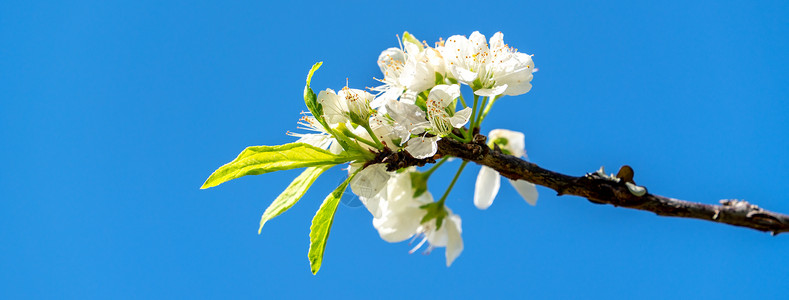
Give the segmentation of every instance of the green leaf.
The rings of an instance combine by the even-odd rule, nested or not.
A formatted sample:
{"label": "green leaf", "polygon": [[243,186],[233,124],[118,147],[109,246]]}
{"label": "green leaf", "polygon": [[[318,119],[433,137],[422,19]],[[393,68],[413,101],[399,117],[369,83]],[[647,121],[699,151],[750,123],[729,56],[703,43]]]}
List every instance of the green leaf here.
{"label": "green leaf", "polygon": [[322,106],[318,103],[316,94],[313,91],[310,86],[312,77],[315,71],[319,69],[323,62],[316,62],[313,66],[309,72],[306,81],[304,92],[304,96],[305,104],[312,114],[312,115],[322,121]]}
{"label": "green leaf", "polygon": [[212,173],[202,186],[201,189],[213,187],[230,180],[249,175],[257,175],[275,171],[317,166],[330,165],[334,165],[353,160],[358,158],[345,152],[341,155],[335,155],[328,151],[303,143],[291,143],[278,146],[251,146],[242,151],[236,159],[222,166]]}
{"label": "green leaf", "polygon": [[270,220],[291,208],[307,191],[315,180],[325,171],[333,166],[328,166],[310,167],[306,169],[296,178],[289,185],[269,206],[262,215],[258,234],[260,234],[265,223]]}
{"label": "green leaf", "polygon": [[435,72],[435,85],[438,85],[445,84],[444,78],[442,74],[438,72]]}
{"label": "green leaf", "polygon": [[320,269],[327,241],[333,221],[336,210],[340,200],[350,180],[354,176],[350,176],[329,195],[325,199],[313,219],[310,229],[310,246],[308,256],[311,266],[312,273],[316,274]]}
{"label": "green leaf", "polygon": [[419,207],[427,211],[425,215],[421,220],[420,223],[423,224],[434,219],[436,220],[435,222],[436,226],[436,230],[440,229],[443,223],[443,219],[447,216],[447,212],[442,202],[433,202],[423,205]]}
{"label": "green leaf", "polygon": [[424,173],[420,172],[410,172],[410,177],[412,185],[413,195],[414,199],[418,197],[427,191],[427,181],[429,176]]}
{"label": "green leaf", "polygon": [[417,98],[414,104],[424,111],[427,111],[426,103],[429,93],[429,91],[425,91],[417,95]]}

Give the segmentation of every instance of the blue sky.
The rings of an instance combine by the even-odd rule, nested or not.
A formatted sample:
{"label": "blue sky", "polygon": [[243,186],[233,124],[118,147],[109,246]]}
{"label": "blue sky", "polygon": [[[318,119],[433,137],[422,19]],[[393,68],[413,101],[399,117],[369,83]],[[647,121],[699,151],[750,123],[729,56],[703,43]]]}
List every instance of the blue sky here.
{"label": "blue sky", "polygon": [[[256,233],[261,212],[299,171],[250,176],[207,190],[197,189],[214,169],[232,159],[246,146],[283,144],[294,140],[283,133],[294,128],[303,104],[301,97],[305,74],[316,60],[325,63],[312,82],[316,89],[343,87],[347,77],[351,87],[374,86],[380,75],[375,61],[381,50],[398,45],[395,35],[407,30],[427,42],[477,30],[488,36],[502,30],[507,43],[533,56],[539,71],[528,94],[499,101],[482,129],[505,128],[524,132],[530,160],[546,168],[576,176],[605,166],[612,172],[622,164],[634,166],[637,182],[657,194],[712,204],[723,198],[745,199],[771,210],[788,213],[789,152],[789,76],[789,4],[784,1],[628,1],[572,2],[560,1],[464,2],[406,1],[389,4],[306,2],[93,1],[55,2],[5,1],[0,4],[0,266],[0,298],[158,298],[409,297],[645,298],[783,298],[789,291],[789,238],[707,222],[657,217],[649,213],[592,204],[578,197],[558,197],[543,187],[537,207],[528,206],[506,185],[488,211],[478,211],[471,202],[477,166],[469,166],[447,202],[463,219],[464,253],[447,269],[441,249],[429,255],[408,254],[408,243],[390,244],[380,239],[365,208],[339,207],[320,274],[311,276],[307,255],[309,223],[321,200],[343,179],[339,169],[321,177],[300,203]],[[453,163],[431,181],[433,193],[442,193],[458,162]]]}

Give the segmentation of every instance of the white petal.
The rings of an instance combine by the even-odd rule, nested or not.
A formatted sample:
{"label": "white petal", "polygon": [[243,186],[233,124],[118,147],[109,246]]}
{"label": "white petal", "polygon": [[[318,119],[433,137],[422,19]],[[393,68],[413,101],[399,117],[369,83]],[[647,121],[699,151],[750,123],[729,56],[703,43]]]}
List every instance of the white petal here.
{"label": "white petal", "polygon": [[406,53],[410,56],[418,55],[422,50],[422,45],[418,43],[415,43],[411,41],[407,40],[404,39],[404,47],[406,51]]}
{"label": "white petal", "polygon": [[442,107],[446,107],[453,102],[452,101],[460,96],[460,92],[459,85],[438,85],[432,88],[429,93],[428,98],[428,102],[436,102],[438,106]]}
{"label": "white petal", "polygon": [[410,91],[419,93],[435,85],[435,73],[427,63],[416,59],[409,59],[406,64],[400,77],[400,83]]}
{"label": "white petal", "polygon": [[478,73],[467,69],[462,67],[452,65],[451,67],[451,71],[458,77],[457,79],[462,82],[468,84],[472,83],[473,81],[477,79]]}
{"label": "white petal", "polygon": [[414,204],[412,185],[410,176],[410,172],[404,172],[402,173],[396,173],[387,185],[387,201],[390,210],[399,211],[412,206],[418,207],[420,205]]}
{"label": "white petal", "polygon": [[496,32],[490,39],[490,48],[492,49],[496,49],[500,48],[505,47],[505,45],[503,41],[503,34],[500,32]]}
{"label": "white petal", "polygon": [[484,166],[482,166],[478,174],[475,187],[474,200],[474,205],[479,209],[487,209],[492,203],[500,187],[500,176],[498,172],[491,168]]}
{"label": "white petal", "polygon": [[496,96],[502,94],[506,89],[507,91],[508,85],[506,84],[502,84],[489,89],[479,89],[475,91],[474,90],[474,94],[481,96],[486,96],[491,97]]}
{"label": "white petal", "polygon": [[445,256],[446,254],[446,264],[448,268],[453,262],[461,253],[464,247],[461,235],[462,231],[461,220],[459,216],[452,214],[444,222],[444,226],[448,227],[447,228],[448,243],[447,241]]}
{"label": "white petal", "polygon": [[[370,107],[374,109],[382,107],[386,103],[391,100],[395,100],[403,94],[403,88],[396,86],[390,86],[385,89],[385,91],[372,101],[370,103]],[[382,113],[386,113],[383,110]]]}
{"label": "white petal", "polygon": [[358,196],[370,198],[375,197],[385,186],[390,177],[389,173],[386,170],[386,164],[375,164],[367,167],[361,171],[352,179],[350,183],[352,191]]}
{"label": "white petal", "polygon": [[392,243],[399,242],[409,238],[415,234],[420,225],[421,219],[424,215],[426,211],[417,207],[413,207],[399,212],[389,211],[379,218],[373,218],[373,226],[378,230],[380,237],[386,241]]}
{"label": "white petal", "polygon": [[527,181],[521,180],[510,180],[511,184],[526,202],[533,206],[537,204],[536,203],[538,198],[538,193],[535,185]]}
{"label": "white petal", "polygon": [[427,48],[425,52],[425,56],[431,68],[435,73],[444,74],[446,73],[446,68],[444,59],[439,50],[434,48]]}
{"label": "white petal", "polygon": [[412,91],[406,91],[400,96],[400,100],[402,103],[411,104],[415,104],[417,96],[417,93],[416,93]]}
{"label": "white petal", "polygon": [[333,138],[332,137],[332,142],[329,147],[329,151],[334,154],[339,154],[344,150],[340,144]]}
{"label": "white petal", "polygon": [[469,120],[472,110],[470,107],[468,107],[464,109],[455,113],[455,115],[450,118],[450,122],[453,127],[458,128],[459,128],[465,125]]}
{"label": "white petal", "polygon": [[347,121],[346,112],[347,114],[347,107],[344,100],[339,97],[332,89],[327,89],[319,92],[317,99],[319,103],[323,106],[324,116],[328,123],[334,124],[341,123]]}
{"label": "white petal", "polygon": [[440,50],[443,51],[442,55],[447,61],[450,66],[458,64],[461,60],[463,52],[467,47],[468,43],[468,39],[466,37],[459,35],[455,35],[448,38],[444,47]]}
{"label": "white petal", "polygon": [[372,214],[374,218],[379,218],[381,217],[387,203],[384,199],[384,197],[380,197],[381,193],[375,197],[370,198],[364,197],[359,197],[360,200],[368,210]]}
{"label": "white petal", "polygon": [[509,85],[506,91],[505,92],[506,95],[513,96],[524,94],[530,91],[532,87],[531,83],[526,81],[522,81],[517,84],[513,85]]}
{"label": "white petal", "polygon": [[494,79],[497,83],[509,85],[504,94],[512,96],[524,94],[528,92],[532,87],[531,82],[533,78],[534,66],[531,56],[523,53],[515,53],[506,61],[499,66],[499,69],[494,72]]}
{"label": "white petal", "polygon": [[487,40],[486,40],[484,35],[480,34],[478,31],[474,31],[469,37],[469,45],[471,48],[473,52],[471,53],[487,53],[488,47]]}
{"label": "white petal", "polygon": [[441,138],[437,137],[425,137],[413,138],[409,140],[405,148],[405,150],[415,158],[421,159],[433,156],[437,151],[437,141]]}
{"label": "white petal", "polygon": [[333,140],[334,139],[325,134],[314,134],[309,133],[303,134],[301,136],[295,143],[303,143],[323,149],[327,149],[330,145]]}
{"label": "white petal", "polygon": [[387,74],[387,68],[395,68],[399,67],[403,65],[405,61],[405,56],[402,50],[398,48],[390,48],[385,50],[379,55],[378,62],[379,67],[386,78],[395,75],[393,74]]}

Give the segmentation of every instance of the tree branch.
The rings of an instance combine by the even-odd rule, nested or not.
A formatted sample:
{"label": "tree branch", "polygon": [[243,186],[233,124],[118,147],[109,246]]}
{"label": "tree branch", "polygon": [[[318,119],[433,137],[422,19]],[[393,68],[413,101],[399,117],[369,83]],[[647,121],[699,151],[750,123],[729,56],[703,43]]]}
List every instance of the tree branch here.
{"label": "tree branch", "polygon": [[553,189],[560,195],[574,195],[586,198],[593,203],[611,205],[653,212],[657,215],[698,219],[754,229],[776,235],[783,232],[789,232],[789,215],[768,211],[742,200],[721,200],[721,205],[714,205],[685,201],[647,193],[639,197],[629,190],[623,180],[618,180],[592,173],[579,177],[570,176],[544,169],[534,164],[489,148],[485,143],[486,137],[477,134],[472,142],[464,144],[450,139],[440,139],[438,146],[438,156],[453,156],[495,169],[503,176],[514,180],[521,179]]}

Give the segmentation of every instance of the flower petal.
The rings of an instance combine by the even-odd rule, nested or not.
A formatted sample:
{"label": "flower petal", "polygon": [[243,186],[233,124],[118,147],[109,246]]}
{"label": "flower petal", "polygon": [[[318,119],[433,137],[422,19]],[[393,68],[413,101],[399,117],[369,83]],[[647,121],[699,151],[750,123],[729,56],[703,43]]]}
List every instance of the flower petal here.
{"label": "flower petal", "polygon": [[477,79],[478,73],[467,69],[466,68],[452,65],[451,67],[451,71],[456,75],[458,80],[464,83],[469,84],[475,80]]}
{"label": "flower petal", "polygon": [[323,149],[327,149],[331,144],[334,140],[331,136],[324,134],[316,134],[308,133],[306,134],[301,134],[301,137],[294,143],[304,143],[316,147]]}
{"label": "flower petal", "polygon": [[498,172],[493,169],[486,166],[482,166],[478,174],[475,187],[474,200],[474,205],[479,209],[487,209],[492,203],[500,187],[500,176]]}
{"label": "flower petal", "polygon": [[480,34],[478,31],[474,31],[468,38],[469,42],[469,46],[472,51],[472,53],[477,54],[483,55],[488,53],[488,44],[486,39],[484,35]]}
{"label": "flower petal", "polygon": [[446,264],[448,268],[453,262],[461,253],[464,247],[461,235],[462,231],[461,219],[458,215],[451,214],[444,222],[447,231],[448,239],[445,252],[446,260]]}
{"label": "flower petal", "polygon": [[396,211],[387,210],[385,214],[382,217],[373,219],[373,225],[377,230],[381,238],[388,242],[393,243],[400,242],[411,237],[415,234],[420,225],[421,218],[425,216],[425,210],[415,207],[409,207],[404,210]]}
{"label": "flower petal", "polygon": [[419,93],[432,87],[435,83],[435,73],[430,66],[420,60],[414,59],[409,59],[406,63],[400,78],[400,83],[410,91]]}
{"label": "flower petal", "polygon": [[450,118],[450,122],[453,127],[455,128],[459,128],[465,125],[469,120],[472,110],[470,107],[468,107],[464,109],[455,113],[455,115]]}
{"label": "flower petal", "polygon": [[506,46],[503,41],[503,33],[499,32],[496,32],[490,39],[490,48],[493,49],[497,49],[502,48]]}
{"label": "flower petal", "polygon": [[375,197],[385,186],[390,177],[389,173],[386,170],[386,164],[374,164],[367,167],[361,171],[352,179],[350,183],[352,191],[358,196],[370,198]]}
{"label": "flower petal", "polygon": [[387,203],[386,202],[384,196],[382,198],[380,194],[370,198],[364,197],[358,197],[363,204],[373,216],[375,218],[379,218],[381,217]]}
{"label": "flower petal", "polygon": [[440,138],[436,136],[434,137],[425,137],[413,138],[409,140],[405,148],[405,150],[415,158],[421,159],[433,156],[437,151],[437,142]]}
{"label": "flower petal", "polygon": [[538,198],[538,193],[536,187],[533,183],[527,181],[521,180],[510,180],[511,184],[526,202],[533,206],[537,204],[536,203]]}
{"label": "flower petal", "polygon": [[532,87],[531,82],[533,78],[534,66],[531,56],[523,53],[514,53],[510,58],[503,63],[495,73],[494,79],[497,83],[509,85],[504,94],[512,96],[524,94],[528,92]]}
{"label": "flower petal", "polygon": [[379,67],[386,78],[389,77],[394,76],[397,74],[389,73],[388,72],[389,69],[394,69],[401,68],[405,61],[405,56],[402,50],[398,48],[388,48],[379,55],[378,62]]}
{"label": "flower petal", "polygon": [[507,84],[502,84],[489,89],[479,89],[475,91],[474,90],[474,94],[481,96],[486,96],[491,97],[499,95],[503,93],[507,90],[508,86]]}
{"label": "flower petal", "polygon": [[343,123],[343,122],[347,121],[347,107],[343,99],[337,95],[334,91],[330,89],[325,89],[327,90],[320,91],[317,98],[318,102],[323,106],[323,110],[324,116],[327,122],[331,124]]}
{"label": "flower petal", "polygon": [[428,98],[428,102],[435,102],[439,107],[443,108],[448,106],[452,101],[460,96],[460,89],[459,85],[456,84],[452,85],[438,85],[432,88],[429,93]]}

